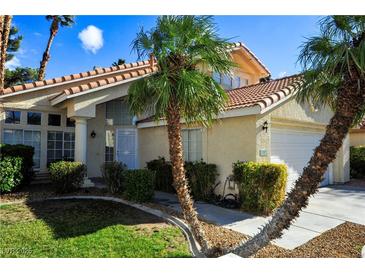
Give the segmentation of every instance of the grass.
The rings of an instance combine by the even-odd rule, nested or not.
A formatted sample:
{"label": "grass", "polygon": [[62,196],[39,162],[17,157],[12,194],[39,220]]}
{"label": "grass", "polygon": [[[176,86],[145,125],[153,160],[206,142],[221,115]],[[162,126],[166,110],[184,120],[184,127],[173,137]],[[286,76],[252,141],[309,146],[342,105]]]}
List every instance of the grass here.
{"label": "grass", "polygon": [[179,229],[154,216],[145,213],[139,210],[123,205],[107,201],[83,200],[62,200],[56,201],[35,202],[24,204],[4,205],[0,207],[0,229],[1,233],[0,246],[0,257],[89,257],[93,258],[110,257],[191,257],[187,242]]}

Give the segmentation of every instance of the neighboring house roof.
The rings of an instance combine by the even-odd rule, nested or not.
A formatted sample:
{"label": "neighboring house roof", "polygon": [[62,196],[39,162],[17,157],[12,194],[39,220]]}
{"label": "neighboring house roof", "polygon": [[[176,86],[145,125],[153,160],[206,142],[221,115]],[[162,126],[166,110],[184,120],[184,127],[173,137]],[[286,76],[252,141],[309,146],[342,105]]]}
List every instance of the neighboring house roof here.
{"label": "neighboring house roof", "polygon": [[[302,80],[302,75],[298,74],[278,79],[267,81],[269,82],[252,85],[226,91],[229,97],[227,105],[225,110],[231,110],[240,108],[251,107],[256,105],[260,107],[261,111],[269,107],[292,94],[296,92]],[[154,121],[154,116],[139,120],[138,123],[150,122]]]}

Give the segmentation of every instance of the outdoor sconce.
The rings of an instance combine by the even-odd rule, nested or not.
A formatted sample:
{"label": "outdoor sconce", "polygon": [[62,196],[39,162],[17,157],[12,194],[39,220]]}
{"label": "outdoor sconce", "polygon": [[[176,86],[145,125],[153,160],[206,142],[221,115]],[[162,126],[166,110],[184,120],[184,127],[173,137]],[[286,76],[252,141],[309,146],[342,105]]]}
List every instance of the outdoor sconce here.
{"label": "outdoor sconce", "polygon": [[90,135],[93,139],[94,138],[96,137],[96,134],[94,130],[93,130]]}
{"label": "outdoor sconce", "polygon": [[268,127],[268,123],[266,120],[263,124],[262,129],[265,130],[266,134],[267,133]]}

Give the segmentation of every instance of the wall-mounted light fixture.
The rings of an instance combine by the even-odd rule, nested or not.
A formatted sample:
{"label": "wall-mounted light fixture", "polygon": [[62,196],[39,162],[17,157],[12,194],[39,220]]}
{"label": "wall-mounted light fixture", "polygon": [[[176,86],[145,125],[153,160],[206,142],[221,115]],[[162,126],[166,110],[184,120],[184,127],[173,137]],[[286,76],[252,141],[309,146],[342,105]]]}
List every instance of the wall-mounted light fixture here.
{"label": "wall-mounted light fixture", "polygon": [[94,130],[93,130],[90,135],[93,139],[94,138],[96,137],[96,134]]}
{"label": "wall-mounted light fixture", "polygon": [[265,130],[266,134],[267,133],[268,127],[268,123],[266,120],[263,124],[262,129]]}

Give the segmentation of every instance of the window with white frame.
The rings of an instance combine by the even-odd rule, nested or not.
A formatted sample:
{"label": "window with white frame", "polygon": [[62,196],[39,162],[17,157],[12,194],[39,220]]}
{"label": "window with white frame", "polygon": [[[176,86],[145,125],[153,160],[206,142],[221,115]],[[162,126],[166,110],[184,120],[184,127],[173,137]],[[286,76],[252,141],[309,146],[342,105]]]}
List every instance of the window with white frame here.
{"label": "window with white frame", "polygon": [[183,149],[184,153],[184,160],[189,162],[198,161],[202,160],[202,129],[183,129],[182,132]]}
{"label": "window with white frame", "polygon": [[41,138],[41,132],[39,131],[30,130],[14,129],[4,129],[3,133],[4,141],[5,144],[22,144],[31,146],[34,148],[33,165],[34,168],[39,168],[40,166],[40,160]]}
{"label": "window with white frame", "polygon": [[105,149],[105,162],[112,162],[114,159],[114,132],[111,130],[106,130]]}
{"label": "window with white frame", "polygon": [[227,90],[238,88],[244,86],[245,86],[248,84],[248,80],[244,78],[242,78],[238,76],[233,76],[220,74],[216,72],[213,72],[212,77],[217,83],[221,84],[222,87]]}
{"label": "window with white frame", "polygon": [[122,125],[126,126],[134,124],[133,123],[133,117],[129,112],[129,108],[128,104],[126,100],[114,100],[106,103],[106,114],[107,124],[110,125]]}
{"label": "window with white frame", "polygon": [[6,110],[5,113],[5,123],[8,124],[20,124],[20,122],[21,112],[19,111]]}
{"label": "window with white frame", "polygon": [[75,138],[75,134],[72,132],[52,131],[48,131],[47,136],[47,164],[57,161],[62,160],[66,160],[73,161],[74,159]]}

